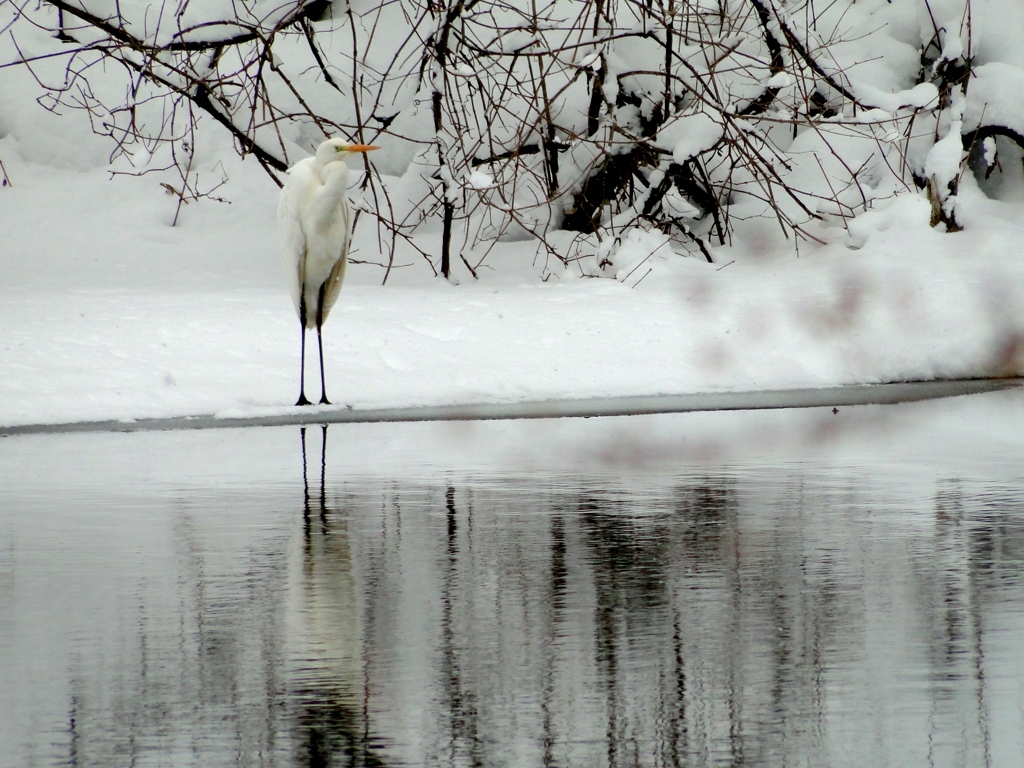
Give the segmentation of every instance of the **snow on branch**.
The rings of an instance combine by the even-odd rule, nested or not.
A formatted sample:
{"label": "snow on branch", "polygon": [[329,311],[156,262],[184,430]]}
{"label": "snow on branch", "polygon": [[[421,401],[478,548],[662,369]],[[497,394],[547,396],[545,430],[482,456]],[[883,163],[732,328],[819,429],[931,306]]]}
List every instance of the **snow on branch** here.
{"label": "snow on branch", "polygon": [[[379,230],[384,268],[391,268],[398,238],[413,244],[439,275],[449,276],[460,261],[475,276],[498,240],[532,240],[550,269],[571,269],[585,275],[623,275],[619,246],[631,229],[671,245],[658,253],[709,260],[743,228],[767,219],[791,247],[822,239],[883,199],[917,193],[933,200],[933,224],[957,229],[957,195],[966,170],[984,180],[1005,170],[998,154],[1024,149],[1024,71],[990,57],[979,66],[970,0],[944,2],[942,18],[929,0],[914,5],[768,0],[347,0],[234,0],[230,3],[153,3],[146,0],[90,1],[47,0],[20,6],[8,31],[20,66],[39,68],[52,57],[66,57],[62,76],[36,74],[49,108],[83,108],[112,143],[112,162],[132,172],[172,171],[181,198],[201,196],[192,170],[196,144],[211,132],[227,132],[239,153],[255,157],[273,179],[329,135],[385,145],[362,180],[362,207]],[[24,55],[16,41],[30,27],[51,30],[52,49]]]}

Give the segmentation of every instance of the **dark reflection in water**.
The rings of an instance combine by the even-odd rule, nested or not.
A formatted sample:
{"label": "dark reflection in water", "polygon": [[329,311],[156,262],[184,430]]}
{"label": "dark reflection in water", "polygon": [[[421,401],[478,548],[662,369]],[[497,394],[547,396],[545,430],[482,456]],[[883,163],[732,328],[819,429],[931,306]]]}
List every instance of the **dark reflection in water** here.
{"label": "dark reflection in water", "polygon": [[[328,427],[300,429],[302,483],[275,483],[257,466],[244,481],[202,492],[153,484],[99,496],[7,497],[0,515],[0,740],[0,765],[507,766],[1003,766],[1024,761],[1024,484],[955,478],[874,478],[870,467],[831,468],[810,463],[689,471],[624,480],[614,475],[444,477],[435,482],[346,476],[346,465],[328,452]],[[247,433],[225,436],[226,450]]]}

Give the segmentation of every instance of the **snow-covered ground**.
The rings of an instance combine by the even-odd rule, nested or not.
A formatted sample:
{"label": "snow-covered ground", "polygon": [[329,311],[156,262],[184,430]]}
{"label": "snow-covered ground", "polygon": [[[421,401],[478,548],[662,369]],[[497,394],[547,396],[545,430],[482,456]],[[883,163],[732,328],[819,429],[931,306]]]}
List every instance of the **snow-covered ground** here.
{"label": "snow-covered ground", "polygon": [[[856,222],[864,240],[858,251],[840,243],[795,255],[760,256],[747,247],[716,253],[718,265],[654,254],[657,277],[640,282],[571,278],[571,271],[540,282],[530,243],[502,244],[521,268],[460,279],[458,286],[432,277],[420,257],[411,254],[381,287],[381,268],[354,264],[340,300],[325,328],[328,393],[337,404],[367,407],[813,386],[951,377],[1014,375],[1024,372],[1024,260],[1018,256],[1024,236],[1019,206],[971,196],[972,226],[957,234],[941,234],[927,225],[927,200],[909,196]],[[186,208],[176,228],[167,224],[174,205],[150,178],[110,178],[101,170],[56,169],[22,159],[17,140],[9,136],[0,143],[12,187],[1,191],[0,228],[4,233],[0,311],[0,337],[4,374],[0,379],[0,424],[199,414],[295,402],[298,369],[298,325],[282,276],[274,225],[276,190],[253,164],[231,164],[231,205],[203,201]],[[354,258],[366,257],[375,244],[361,240]],[[306,377],[316,393],[314,355]]]}
{"label": "snow-covered ground", "polygon": [[[732,245],[713,250],[715,263],[679,255],[639,232],[628,236],[617,257],[624,266],[617,280],[588,278],[544,261],[531,241],[501,243],[474,280],[456,261],[457,284],[436,278],[420,254],[400,253],[385,285],[380,266],[355,264],[325,330],[328,394],[338,406],[373,407],[800,387],[957,377],[1024,375],[1024,193],[1011,188],[993,200],[966,174],[957,201],[965,229],[952,235],[930,227],[928,199],[912,192],[879,202],[845,229],[820,225],[815,233],[826,245],[802,244],[798,254],[765,220],[739,227]],[[0,425],[203,414],[291,404],[298,392],[299,329],[282,274],[275,224],[276,189],[254,160],[238,161],[227,139],[196,162],[209,179],[225,174],[224,203],[204,199],[184,206],[174,227],[176,200],[165,193],[159,175],[110,176],[104,141],[90,134],[82,113],[57,117],[33,103],[39,86],[23,68],[0,69],[0,159],[7,182],[0,194]],[[358,230],[353,259],[375,261],[380,251],[369,226]],[[306,386],[314,398],[319,395],[314,354],[310,354]],[[420,247],[437,252],[439,233],[418,234]]]}

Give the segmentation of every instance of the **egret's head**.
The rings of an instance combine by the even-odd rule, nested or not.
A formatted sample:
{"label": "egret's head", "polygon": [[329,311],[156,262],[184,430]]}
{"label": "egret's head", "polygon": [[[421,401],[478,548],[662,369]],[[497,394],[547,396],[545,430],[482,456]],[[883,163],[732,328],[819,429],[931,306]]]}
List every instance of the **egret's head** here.
{"label": "egret's head", "polygon": [[343,160],[353,153],[362,153],[378,149],[379,147],[371,145],[353,144],[341,138],[332,138],[322,143],[318,148],[316,156],[319,163],[325,164],[339,160]]}

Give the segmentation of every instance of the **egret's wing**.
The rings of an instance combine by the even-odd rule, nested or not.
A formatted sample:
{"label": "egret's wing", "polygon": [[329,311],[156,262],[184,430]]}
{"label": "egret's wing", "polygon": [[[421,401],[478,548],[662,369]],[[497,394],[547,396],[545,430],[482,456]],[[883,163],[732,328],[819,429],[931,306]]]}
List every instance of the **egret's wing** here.
{"label": "egret's wing", "polygon": [[340,294],[345,275],[347,263],[347,258],[351,240],[351,212],[347,200],[343,200],[341,207],[341,212],[343,220],[343,225],[346,235],[341,245],[340,257],[335,263],[325,284],[323,308],[322,316],[325,320]]}
{"label": "egret's wing", "polygon": [[279,196],[278,211],[278,230],[281,243],[286,275],[291,296],[297,312],[299,311],[301,291],[304,277],[307,241],[302,224],[302,211],[313,191],[313,175],[304,160],[291,168]]}

